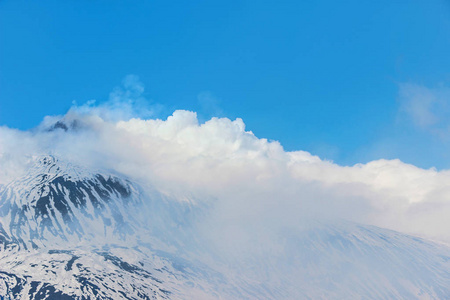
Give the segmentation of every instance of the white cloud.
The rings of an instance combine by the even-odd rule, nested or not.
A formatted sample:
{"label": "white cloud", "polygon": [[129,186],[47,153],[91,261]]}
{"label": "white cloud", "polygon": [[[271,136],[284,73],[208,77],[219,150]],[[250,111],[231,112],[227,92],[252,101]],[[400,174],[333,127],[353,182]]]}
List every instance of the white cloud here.
{"label": "white cloud", "polygon": [[117,87],[109,94],[109,98],[107,102],[97,104],[95,100],[91,100],[80,106],[74,105],[65,117],[70,117],[74,114],[83,114],[94,115],[109,121],[116,121],[129,119],[137,116],[145,118],[152,117],[161,110],[161,105],[156,104],[152,104],[143,96],[144,92],[144,86],[137,75],[128,75],[122,80],[122,85]]}
{"label": "white cloud", "polygon": [[26,167],[24,158],[49,152],[85,165],[117,170],[141,182],[152,184],[167,193],[197,195],[196,199],[216,199],[218,207],[230,213],[220,217],[238,216],[247,221],[252,218],[258,223],[274,222],[279,226],[295,226],[301,216],[312,215],[323,217],[335,217],[374,224],[383,227],[446,239],[450,238],[446,229],[449,224],[446,212],[450,212],[450,171],[426,170],[394,160],[379,160],[349,167],[345,167],[323,160],[304,151],[286,152],[279,143],[258,138],[248,131],[241,119],[214,118],[202,124],[198,123],[195,112],[175,111],[167,120],[134,118],[121,121],[106,120],[84,108],[81,114],[75,108],[70,111],[70,118],[79,120],[82,125],[81,129],[66,132],[62,130],[46,131],[44,125],[37,132],[23,132],[3,127],[0,131],[0,179],[3,184],[19,174],[20,166]]}
{"label": "white cloud", "polygon": [[431,88],[420,85],[408,83],[404,83],[399,85],[399,90],[400,112],[410,119],[413,123],[417,127],[431,132],[440,136],[447,136],[450,128],[450,123],[449,119],[450,115],[450,88],[444,86],[440,86],[435,88]]}
{"label": "white cloud", "polygon": [[200,93],[199,93],[197,97],[201,112],[205,114],[209,117],[213,116],[217,117],[222,116],[225,114],[220,106],[220,102],[222,102],[210,92],[208,91],[204,91]]}
{"label": "white cloud", "polygon": [[[249,238],[246,232],[263,236],[281,229],[301,226],[304,218],[338,218],[373,224],[383,227],[450,241],[450,234],[447,229],[450,225],[450,170],[423,169],[395,160],[379,160],[352,166],[340,166],[304,151],[286,152],[278,142],[256,137],[251,131],[247,131],[242,119],[213,118],[204,123],[199,123],[195,112],[177,110],[165,120],[139,117],[133,106],[127,99],[140,97],[143,89],[127,87],[135,92],[116,92],[109,103],[97,106],[90,104],[72,108],[64,117],[47,117],[38,129],[30,131],[20,131],[4,127],[0,128],[0,184],[6,184],[24,171],[31,156],[50,153],[83,165],[115,170],[133,178],[144,185],[152,185],[164,192],[178,197],[204,203],[215,208],[210,216],[211,222],[205,221],[203,230],[213,232],[223,231],[223,237],[232,231],[235,239],[240,236],[243,241]],[[47,130],[59,119],[69,123],[77,119],[78,125],[75,129],[63,130]]]}
{"label": "white cloud", "polygon": [[439,121],[438,117],[433,111],[434,106],[437,105],[437,100],[435,95],[432,91],[425,87],[412,84],[401,84],[400,87],[400,92],[399,92],[401,104],[401,109],[409,115],[415,125],[422,127],[427,127],[431,126],[435,124]]}

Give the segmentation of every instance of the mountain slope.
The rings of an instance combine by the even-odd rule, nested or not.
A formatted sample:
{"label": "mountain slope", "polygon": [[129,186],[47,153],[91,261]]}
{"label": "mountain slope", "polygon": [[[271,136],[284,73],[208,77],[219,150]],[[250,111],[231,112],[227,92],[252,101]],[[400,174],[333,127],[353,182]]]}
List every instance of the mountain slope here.
{"label": "mountain slope", "polygon": [[346,222],[329,222],[305,221],[305,227],[287,229],[277,234],[277,239],[272,242],[276,250],[266,248],[262,245],[252,252],[244,248],[241,254],[229,254],[214,250],[191,223],[201,214],[207,214],[211,208],[188,204],[184,201],[169,201],[156,192],[151,194],[123,176],[102,171],[90,171],[50,156],[37,158],[24,176],[0,189],[0,295],[12,299],[352,299],[450,299],[450,247],[389,230]]}
{"label": "mountain slope", "polygon": [[68,163],[62,162],[51,156],[46,156],[36,160],[34,165],[25,176],[4,187],[0,195],[0,232],[4,243],[17,243],[26,248],[42,246],[49,243],[65,244],[69,241],[79,242],[80,240],[117,237],[125,239],[127,235],[133,234],[136,225],[132,213],[142,202],[141,195],[137,188],[128,181],[112,175],[97,173],[92,173]]}

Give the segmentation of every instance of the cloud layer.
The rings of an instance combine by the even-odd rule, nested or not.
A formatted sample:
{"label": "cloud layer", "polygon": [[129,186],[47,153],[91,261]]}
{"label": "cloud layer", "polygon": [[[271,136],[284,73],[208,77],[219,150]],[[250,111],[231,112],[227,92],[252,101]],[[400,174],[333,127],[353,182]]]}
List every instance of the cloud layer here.
{"label": "cloud layer", "polygon": [[[305,218],[338,219],[350,220],[443,240],[450,241],[450,234],[447,229],[450,225],[450,171],[420,168],[395,160],[379,160],[352,166],[340,166],[303,151],[286,152],[278,142],[256,137],[252,132],[247,130],[242,119],[213,118],[200,124],[194,111],[177,110],[165,120],[143,117],[135,99],[141,99],[142,89],[132,78],[128,78],[129,85],[121,90],[116,90],[107,104],[75,106],[64,116],[47,117],[38,128],[28,131],[20,131],[5,127],[0,127],[0,184],[6,184],[21,174],[27,167],[27,163],[32,156],[50,153],[86,166],[113,170],[124,174],[145,185],[152,186],[183,201],[189,201],[216,207],[210,217],[217,226],[222,226],[223,234],[233,234],[235,238],[241,235],[243,240],[248,239],[243,228],[253,235],[260,230],[262,235],[270,231],[300,227]],[[419,116],[417,121],[428,124],[433,120]],[[66,124],[67,130],[53,126],[59,121]],[[150,115],[150,110],[144,110],[144,115]]]}

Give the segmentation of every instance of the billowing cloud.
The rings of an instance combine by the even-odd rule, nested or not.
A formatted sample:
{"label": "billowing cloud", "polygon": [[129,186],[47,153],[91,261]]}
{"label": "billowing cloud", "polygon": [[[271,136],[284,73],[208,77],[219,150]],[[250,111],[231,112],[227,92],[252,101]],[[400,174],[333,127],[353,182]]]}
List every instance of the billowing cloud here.
{"label": "billowing cloud", "polygon": [[[245,127],[242,119],[213,118],[203,123],[198,122],[196,112],[177,110],[165,120],[143,116],[133,105],[142,95],[142,87],[131,84],[121,90],[116,90],[108,103],[96,106],[92,103],[73,107],[65,116],[47,117],[38,128],[28,131],[21,131],[4,127],[0,128],[0,184],[6,184],[21,174],[27,167],[27,162],[32,156],[50,153],[86,166],[112,170],[125,174],[145,186],[151,186],[182,201],[215,207],[202,231],[210,231],[212,222],[216,227],[214,236],[218,237],[217,230],[222,230],[221,240],[225,240],[226,235],[232,233],[233,239],[247,240],[258,231],[263,236],[269,232],[301,226],[305,218],[334,218],[354,221],[445,240],[450,240],[448,216],[450,212],[450,170],[423,169],[395,160],[379,160],[352,166],[341,166],[303,151],[286,152],[280,143],[257,137]],[[426,125],[435,119],[424,116]],[[59,122],[65,126],[54,126]]]}

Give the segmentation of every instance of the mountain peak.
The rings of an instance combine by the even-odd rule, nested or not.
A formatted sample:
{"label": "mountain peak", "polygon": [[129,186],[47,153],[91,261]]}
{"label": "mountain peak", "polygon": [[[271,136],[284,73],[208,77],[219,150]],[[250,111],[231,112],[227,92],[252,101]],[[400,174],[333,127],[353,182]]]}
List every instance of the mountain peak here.
{"label": "mountain peak", "polygon": [[51,155],[45,155],[34,159],[33,165],[25,175],[9,184],[0,194],[0,214],[1,220],[0,227],[6,241],[18,243],[26,247],[30,246],[35,247],[55,242],[77,241],[81,239],[115,238],[122,239],[134,231],[133,217],[129,214],[137,205],[129,206],[130,202],[136,204],[141,203],[139,188],[126,179],[114,175],[92,172],[70,163],[65,162]]}
{"label": "mountain peak", "polygon": [[81,122],[80,121],[76,119],[70,120],[64,119],[60,119],[62,120],[59,120],[48,128],[48,131],[52,131],[61,130],[65,131],[74,130],[74,131],[79,130],[82,126]]}

